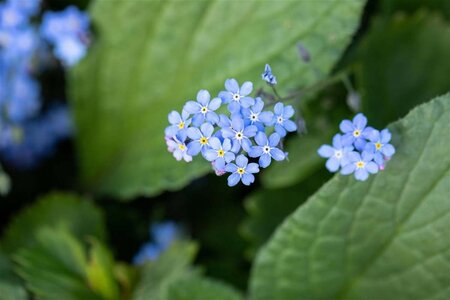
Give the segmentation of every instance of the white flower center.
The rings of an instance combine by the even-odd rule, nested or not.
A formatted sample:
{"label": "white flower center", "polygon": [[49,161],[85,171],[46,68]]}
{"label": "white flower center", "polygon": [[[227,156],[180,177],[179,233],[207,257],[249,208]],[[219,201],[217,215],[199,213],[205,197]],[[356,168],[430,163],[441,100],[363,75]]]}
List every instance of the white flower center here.
{"label": "white flower center", "polygon": [[277,119],[277,123],[282,124],[284,120],[282,116],[278,116]]}
{"label": "white flower center", "polygon": [[239,102],[241,97],[240,94],[236,93],[237,94],[233,94],[232,97],[234,101]]}
{"label": "white flower center", "polygon": [[342,158],[343,154],[341,150],[335,150],[335,154],[334,152],[335,157],[339,159]]}
{"label": "white flower center", "polygon": [[265,154],[269,154],[271,149],[272,148],[267,145],[263,147],[263,151]]}
{"label": "white flower center", "polygon": [[258,118],[258,114],[256,114],[252,112],[251,111],[250,117],[249,117],[251,121],[256,121],[260,120]]}
{"label": "white flower center", "polygon": [[201,108],[201,112],[202,114],[206,114],[208,112],[208,108],[206,106],[202,106]]}
{"label": "white flower center", "polygon": [[236,132],[235,137],[236,139],[240,141],[241,140],[244,138],[243,132],[241,130],[240,132]]}

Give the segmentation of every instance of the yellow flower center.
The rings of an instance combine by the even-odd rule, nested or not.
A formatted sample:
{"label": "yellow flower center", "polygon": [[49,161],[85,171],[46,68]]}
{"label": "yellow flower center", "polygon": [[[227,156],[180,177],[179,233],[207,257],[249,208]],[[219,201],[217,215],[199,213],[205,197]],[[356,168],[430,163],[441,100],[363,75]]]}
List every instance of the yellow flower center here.
{"label": "yellow flower center", "polygon": [[181,151],[185,151],[186,147],[184,144],[179,144],[178,147]]}
{"label": "yellow flower center", "polygon": [[185,125],[186,124],[182,121],[178,124],[178,128],[181,129],[183,129]]}
{"label": "yellow flower center", "polygon": [[380,150],[382,146],[382,144],[378,142],[375,144],[376,150]]}
{"label": "yellow flower center", "polygon": [[200,140],[200,144],[202,145],[206,145],[208,142],[208,138],[204,137],[203,136]]}
{"label": "yellow flower center", "polygon": [[243,175],[245,173],[245,169],[243,168],[238,168],[237,171],[238,174]]}
{"label": "yellow flower center", "polygon": [[221,149],[217,151],[218,158],[219,157],[224,157],[224,153],[225,155],[224,150]]}
{"label": "yellow flower center", "polygon": [[354,137],[359,137],[361,135],[361,131],[357,129],[353,132]]}
{"label": "yellow flower center", "polygon": [[357,168],[364,168],[365,164],[363,161],[358,161],[356,164]]}

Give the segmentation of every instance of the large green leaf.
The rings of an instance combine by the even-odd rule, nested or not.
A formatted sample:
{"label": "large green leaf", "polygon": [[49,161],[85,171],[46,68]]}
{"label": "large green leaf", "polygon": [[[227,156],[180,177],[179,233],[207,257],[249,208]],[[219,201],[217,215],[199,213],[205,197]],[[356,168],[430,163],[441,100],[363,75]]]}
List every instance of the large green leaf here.
{"label": "large green leaf", "polygon": [[381,127],[403,116],[413,107],[437,95],[445,93],[450,90],[450,83],[448,76],[450,69],[450,61],[448,57],[450,50],[450,25],[437,15],[420,12],[413,16],[397,15],[390,21],[386,21],[382,18],[376,19],[369,33],[363,41],[359,53],[359,62],[356,74],[357,83],[362,95],[363,110],[371,121],[372,126]]}
{"label": "large green leaf", "polygon": [[436,99],[415,109],[402,120],[390,126],[397,152],[382,173],[372,176],[367,182],[358,182],[351,177],[337,175],[324,186],[280,226],[273,237],[259,254],[253,269],[250,288],[252,299],[346,299],[383,300],[450,299],[450,240],[447,235],[450,224],[450,157],[447,152],[450,147],[450,94]]}
{"label": "large green leaf", "polygon": [[22,284],[13,272],[13,268],[12,263],[7,256],[0,252],[0,300],[12,300],[10,299],[19,300],[24,300],[28,299],[26,291]]}
{"label": "large green leaf", "polygon": [[402,11],[410,13],[414,12],[421,9],[428,9],[442,14],[448,19],[450,19],[450,2],[447,0],[429,0],[425,1],[421,0],[382,0],[380,6],[382,13],[387,14],[393,14],[398,11]]}
{"label": "large green leaf", "polygon": [[78,237],[83,239],[87,236],[94,236],[104,240],[105,234],[104,222],[102,213],[94,204],[89,201],[70,194],[62,193],[53,193],[42,198],[18,214],[9,225],[0,243],[2,250],[10,254],[21,247],[32,245],[35,241],[36,232],[43,227],[63,227],[67,229]]}
{"label": "large green leaf", "polygon": [[[310,85],[325,77],[348,43],[357,26],[364,0],[292,1],[155,1],[151,0],[133,1],[115,1],[97,0],[92,7],[91,12],[98,36],[87,57],[71,74],[70,86],[78,133],[78,147],[82,181],[87,188],[125,198],[140,194],[153,195],[164,189],[177,189],[209,169],[209,165],[201,160],[190,164],[175,161],[167,151],[162,132],[167,123],[167,114],[172,110],[180,110],[186,100],[194,98],[198,89],[209,89],[214,96],[221,89],[226,78],[235,77],[239,80],[252,80],[261,85],[260,75],[265,63],[270,63],[278,77],[278,81],[285,90],[302,85]],[[296,46],[300,41],[311,54],[314,67],[300,62]]]}

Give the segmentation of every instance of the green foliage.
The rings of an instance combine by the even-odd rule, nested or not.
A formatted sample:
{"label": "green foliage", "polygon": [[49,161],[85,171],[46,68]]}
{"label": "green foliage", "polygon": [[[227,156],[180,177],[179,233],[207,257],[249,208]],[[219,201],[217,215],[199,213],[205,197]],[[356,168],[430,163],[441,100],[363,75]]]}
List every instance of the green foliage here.
{"label": "green foliage", "polygon": [[119,299],[119,288],[113,277],[112,272],[114,262],[111,253],[97,240],[91,238],[91,247],[88,254],[87,247],[73,235],[65,229],[59,229],[41,228],[36,234],[36,244],[30,247],[22,248],[14,257],[18,265],[17,272],[26,282],[28,288],[39,299],[104,299],[112,300]]}
{"label": "green foliage", "polygon": [[13,272],[12,268],[12,264],[5,254],[0,253],[0,300],[12,300],[10,299],[19,300],[24,300],[28,299],[27,294],[25,289],[21,283]]}
{"label": "green foliage", "polygon": [[365,299],[370,300],[387,299],[448,299],[450,282],[450,241],[446,236],[450,223],[450,204],[448,200],[450,176],[450,159],[448,155],[450,130],[450,94],[436,99],[415,109],[402,120],[393,124],[389,127],[393,134],[393,143],[397,148],[397,153],[387,166],[386,170],[364,182],[358,182],[351,177],[337,175],[296,211],[279,227],[274,236],[258,255],[252,274],[250,287],[252,299]]}
{"label": "green foliage", "polygon": [[11,184],[9,176],[5,173],[4,172],[0,164],[0,196],[2,196],[6,195],[9,191],[10,190]]}
{"label": "green foliage", "polygon": [[[185,163],[176,162],[166,150],[163,134],[168,112],[175,109],[180,110],[185,100],[194,98],[199,89],[206,88],[214,94],[221,89],[226,78],[235,77],[240,81],[247,80],[263,83],[259,78],[265,64],[270,62],[285,90],[302,85],[308,86],[324,78],[347,45],[358,23],[364,0],[344,1],[244,1],[147,1],[96,1],[92,7],[91,12],[99,37],[85,60],[71,72],[70,88],[75,114],[82,181],[90,189],[127,198],[140,194],[153,195],[164,189],[176,190],[210,169],[206,162]],[[296,45],[299,41],[309,50],[314,63],[314,68],[299,61]]]}
{"label": "green foliage", "polygon": [[450,19],[450,2],[447,0],[429,0],[425,1],[421,0],[382,0],[380,5],[381,11],[385,14],[393,14],[397,11],[402,11],[412,13],[420,9],[426,9],[431,10],[444,15],[448,19]]}
{"label": "green foliage", "polygon": [[403,116],[413,107],[427,100],[450,90],[450,83],[448,79],[450,64],[448,57],[450,50],[450,25],[437,15],[420,12],[412,16],[397,15],[388,22],[379,17],[374,23],[369,33],[365,37],[359,50],[358,65],[356,75],[357,83],[362,95],[363,103],[363,110],[366,114],[371,125],[379,128]]}
{"label": "green foliage", "polygon": [[102,213],[94,204],[89,201],[70,194],[60,193],[53,193],[42,198],[17,215],[8,226],[0,243],[2,250],[9,254],[12,253],[22,247],[33,245],[36,239],[36,234],[42,227],[65,228],[75,236],[82,239],[88,236],[93,236],[104,241],[105,235],[104,221]]}

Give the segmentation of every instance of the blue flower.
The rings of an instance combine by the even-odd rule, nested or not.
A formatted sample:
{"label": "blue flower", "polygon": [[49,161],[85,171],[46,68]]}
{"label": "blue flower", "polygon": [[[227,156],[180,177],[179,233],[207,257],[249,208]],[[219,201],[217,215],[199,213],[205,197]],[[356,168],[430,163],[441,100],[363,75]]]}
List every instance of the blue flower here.
{"label": "blue flower", "polygon": [[255,178],[253,173],[258,173],[259,169],[258,164],[254,163],[248,163],[248,158],[243,155],[239,155],[236,159],[236,164],[232,163],[227,164],[225,168],[226,172],[232,173],[228,178],[228,185],[231,187],[236,185],[240,180],[245,185],[249,185],[254,182]]}
{"label": "blue flower", "polygon": [[258,132],[256,135],[255,140],[258,146],[253,146],[249,153],[249,157],[259,157],[259,164],[263,169],[269,166],[272,158],[277,161],[283,161],[286,157],[285,153],[281,149],[276,148],[280,141],[280,137],[277,133],[273,133],[268,140],[266,134],[262,132]]}
{"label": "blue flower", "polygon": [[374,161],[380,166],[384,165],[385,157],[390,157],[395,154],[395,149],[389,142],[391,139],[391,134],[388,129],[381,130],[381,134],[378,130],[373,130],[369,137],[370,142],[366,144],[365,150],[369,152],[374,153]]}
{"label": "blue flower", "polygon": [[247,81],[243,83],[240,88],[238,82],[234,79],[228,79],[225,81],[225,85],[226,91],[219,92],[219,96],[224,103],[228,103],[228,110],[232,113],[238,113],[241,107],[247,108],[254,104],[255,100],[247,96],[252,92],[253,86],[252,82]]}
{"label": "blue flower", "polygon": [[16,28],[25,25],[28,21],[28,16],[22,11],[15,6],[10,4],[11,3],[0,3],[0,27],[3,28],[11,29],[12,28]]}
{"label": "blue flower", "polygon": [[31,117],[37,114],[39,109],[41,105],[40,100],[40,87],[38,83],[33,79],[25,74],[20,74],[23,76],[17,76],[11,84],[10,89],[10,98],[6,105],[7,105],[7,109],[8,117],[14,122],[22,122]]}
{"label": "blue flower", "polygon": [[256,126],[252,125],[245,126],[243,120],[240,116],[236,115],[232,117],[231,123],[231,127],[222,128],[222,135],[224,138],[228,138],[232,139],[233,143],[232,150],[233,152],[238,153],[241,148],[247,152],[250,150],[252,144],[249,138],[254,137],[258,130]]}
{"label": "blue flower", "polygon": [[286,137],[286,132],[293,132],[297,130],[297,126],[290,118],[294,115],[295,111],[291,105],[285,106],[280,102],[275,105],[273,118],[270,125],[275,127],[275,131],[282,137]]}
{"label": "blue flower", "polygon": [[271,68],[269,64],[266,64],[265,67],[264,73],[262,73],[262,79],[268,83],[270,85],[276,85],[277,83],[276,78],[272,73],[272,72]]}
{"label": "blue flower", "polygon": [[343,167],[350,162],[348,158],[348,153],[354,150],[353,146],[344,146],[342,143],[342,137],[340,134],[336,134],[333,138],[332,146],[327,145],[323,145],[318,149],[318,153],[321,157],[328,158],[326,164],[326,168],[331,172],[335,172],[340,168],[338,167]]}
{"label": "blue flower", "polygon": [[214,111],[220,107],[221,103],[221,98],[215,98],[210,101],[210,93],[206,90],[200,90],[197,94],[197,102],[193,101],[189,101],[185,104],[184,109],[189,113],[194,115],[192,120],[192,124],[197,127],[201,125],[205,120],[213,124],[219,123],[219,117]]}
{"label": "blue flower", "polygon": [[378,172],[379,168],[377,164],[373,160],[374,154],[364,151],[363,150],[362,154],[355,152],[350,152],[347,156],[349,160],[349,164],[345,165],[341,170],[341,174],[348,175],[354,172],[354,178],[360,181],[364,181],[368,178],[369,174],[374,174]]}
{"label": "blue flower", "polygon": [[39,11],[41,2],[41,0],[8,0],[7,3],[13,7],[29,17],[32,16],[36,15]]}
{"label": "blue flower", "polygon": [[349,146],[353,144],[355,148],[359,151],[363,151],[366,144],[366,140],[370,135],[373,130],[374,129],[370,127],[366,127],[367,123],[367,119],[361,112],[353,118],[352,122],[348,120],[343,120],[340,124],[340,129],[344,134],[342,140],[342,144]]}
{"label": "blue flower", "polygon": [[255,125],[259,131],[265,131],[265,126],[271,122],[273,118],[273,113],[268,111],[263,112],[262,110],[264,107],[264,103],[259,97],[255,99],[255,104],[248,108],[243,108],[241,109],[245,124]]}
{"label": "blue flower", "polygon": [[148,261],[153,261],[157,259],[161,254],[164,250],[162,250],[158,245],[148,242],[150,243],[146,243],[140,248],[138,253],[134,256],[133,260],[133,264],[136,265],[141,265]]}
{"label": "blue flower", "polygon": [[199,129],[195,127],[191,127],[187,129],[187,133],[188,137],[193,140],[188,144],[188,149],[187,153],[192,156],[198,155],[199,151],[205,152],[209,144],[209,140],[213,134],[214,128],[210,123],[203,123]]}
{"label": "blue flower", "polygon": [[176,135],[177,132],[181,130],[185,130],[190,124],[191,123],[191,119],[189,117],[189,113],[184,110],[183,110],[181,116],[177,111],[173,111],[169,113],[168,118],[169,122],[171,125],[166,128],[165,131],[165,135],[168,136],[172,136]]}
{"label": "blue flower", "polygon": [[191,156],[187,153],[188,147],[187,147],[185,142],[186,142],[187,135],[185,131],[179,131],[174,137],[170,138],[166,138],[166,142],[168,147],[168,151],[173,152],[173,155],[178,162],[182,159],[183,159],[187,162],[193,161],[192,160],[192,156]]}
{"label": "blue flower", "polygon": [[217,137],[212,137],[209,142],[211,149],[206,150],[205,154],[205,158],[209,161],[214,161],[214,167],[216,171],[224,170],[225,164],[230,162],[235,159],[235,154],[231,150],[231,143],[230,139],[224,139],[222,144]]}

